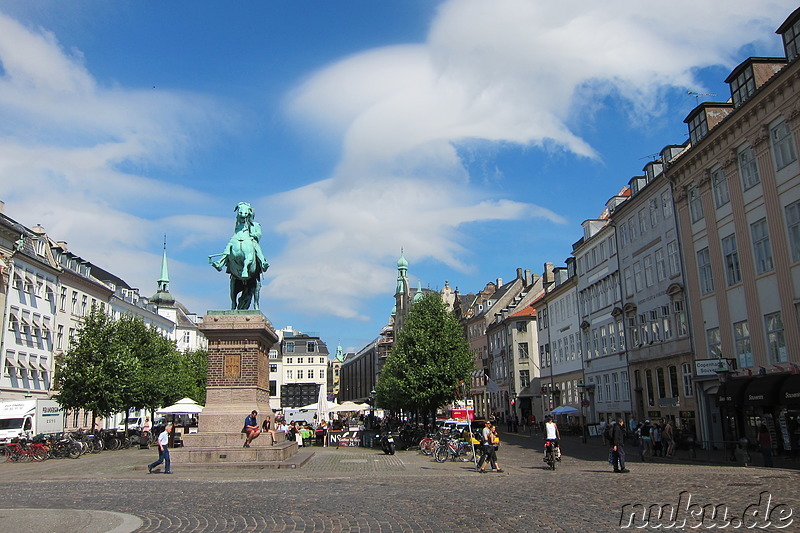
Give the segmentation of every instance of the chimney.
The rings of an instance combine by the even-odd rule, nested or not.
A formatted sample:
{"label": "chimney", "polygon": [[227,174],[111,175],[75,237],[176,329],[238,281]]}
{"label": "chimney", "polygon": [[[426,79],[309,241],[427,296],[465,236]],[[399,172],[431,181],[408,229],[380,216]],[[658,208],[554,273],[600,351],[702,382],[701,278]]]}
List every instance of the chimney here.
{"label": "chimney", "polygon": [[64,252],[68,251],[67,242],[65,241],[57,241],[57,246]]}
{"label": "chimney", "polygon": [[532,284],[532,280],[531,273],[530,269],[526,269],[524,272],[524,285],[527,287],[531,285]]}
{"label": "chimney", "polygon": [[516,279],[522,280],[523,278],[523,269],[521,268],[517,268],[516,271],[516,275],[517,273]]}
{"label": "chimney", "polygon": [[544,264],[543,283],[548,284],[555,282],[554,274],[553,269],[554,271],[554,264],[550,262]]}
{"label": "chimney", "polygon": [[502,287],[503,283],[503,279],[501,278],[497,278],[496,282],[496,286],[499,288]]}
{"label": "chimney", "polygon": [[44,235],[45,233],[45,229],[39,224],[38,224],[32,228],[32,230],[35,234],[40,235]]}

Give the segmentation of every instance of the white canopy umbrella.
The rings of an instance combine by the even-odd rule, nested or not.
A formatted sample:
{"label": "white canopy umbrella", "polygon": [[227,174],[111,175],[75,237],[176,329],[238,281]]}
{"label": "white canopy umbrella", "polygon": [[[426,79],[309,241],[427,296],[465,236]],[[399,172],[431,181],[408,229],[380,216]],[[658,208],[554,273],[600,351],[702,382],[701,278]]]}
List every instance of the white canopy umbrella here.
{"label": "white canopy umbrella", "polygon": [[358,412],[363,411],[370,408],[368,404],[359,404],[351,401],[347,401],[334,408],[330,409],[330,412]]}
{"label": "white canopy umbrella", "polygon": [[[306,410],[319,410],[320,402],[315,403],[306,405],[298,408],[293,409]],[[332,409],[340,405],[334,402],[330,402],[326,400],[323,404],[323,409],[327,410],[328,412]]]}
{"label": "white canopy umbrella", "polygon": [[197,414],[202,413],[203,407],[193,400],[189,398],[183,398],[174,404],[155,411],[160,414]]}
{"label": "white canopy umbrella", "polygon": [[327,388],[325,383],[320,384],[319,391],[318,402],[318,423],[324,420],[328,420],[330,408],[328,404],[327,395]]}

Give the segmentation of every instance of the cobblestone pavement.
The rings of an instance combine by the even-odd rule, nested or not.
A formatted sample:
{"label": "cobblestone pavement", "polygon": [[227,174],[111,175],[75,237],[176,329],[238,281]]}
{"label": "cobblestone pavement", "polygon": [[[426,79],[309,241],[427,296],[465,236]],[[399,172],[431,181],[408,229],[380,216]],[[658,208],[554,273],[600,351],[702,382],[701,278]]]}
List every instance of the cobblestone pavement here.
{"label": "cobblestone pavement", "polygon": [[[506,435],[498,454],[503,473],[478,474],[471,463],[453,462],[439,464],[415,452],[399,452],[393,457],[371,449],[314,449],[315,455],[304,467],[292,470],[258,469],[181,472],[177,464],[173,476],[150,474],[133,468],[151,461],[155,452],[135,450],[108,452],[75,460],[46,461],[40,464],[0,464],[6,491],[0,517],[10,509],[59,509],[112,511],[141,519],[139,531],[411,532],[468,531],[618,531],[625,504],[662,505],[690,502],[726,507],[731,529],[752,504],[766,505],[765,492],[771,496],[772,516],[755,516],[741,528],[760,518],[763,526],[769,517],[773,525],[762,530],[800,531],[800,471],[704,465],[630,462],[628,475],[611,473],[605,448],[564,438],[564,458],[555,471],[545,470],[538,437]],[[695,523],[685,511],[681,517],[689,519],[686,530]],[[786,517],[787,508],[795,514]]]}

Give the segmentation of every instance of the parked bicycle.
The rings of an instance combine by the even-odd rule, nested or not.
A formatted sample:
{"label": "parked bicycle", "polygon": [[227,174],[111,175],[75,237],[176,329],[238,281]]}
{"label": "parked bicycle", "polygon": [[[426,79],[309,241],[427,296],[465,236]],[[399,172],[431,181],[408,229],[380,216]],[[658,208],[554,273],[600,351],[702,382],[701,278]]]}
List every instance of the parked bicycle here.
{"label": "parked bicycle", "polygon": [[433,454],[435,461],[441,463],[446,462],[448,458],[454,461],[474,461],[474,453],[472,444],[459,439],[449,438],[446,437],[441,439]]}

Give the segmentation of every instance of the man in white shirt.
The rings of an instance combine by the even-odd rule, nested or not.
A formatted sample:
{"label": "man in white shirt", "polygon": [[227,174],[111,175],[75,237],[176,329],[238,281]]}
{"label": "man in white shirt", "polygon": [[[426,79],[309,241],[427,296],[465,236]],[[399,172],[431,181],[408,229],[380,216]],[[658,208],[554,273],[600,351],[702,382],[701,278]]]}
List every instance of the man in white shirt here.
{"label": "man in white shirt", "polygon": [[172,431],[173,427],[170,422],[158,436],[159,458],[158,460],[148,465],[148,473],[152,473],[153,469],[163,463],[165,463],[165,474],[171,474],[170,465],[170,459],[168,447],[169,435]]}

